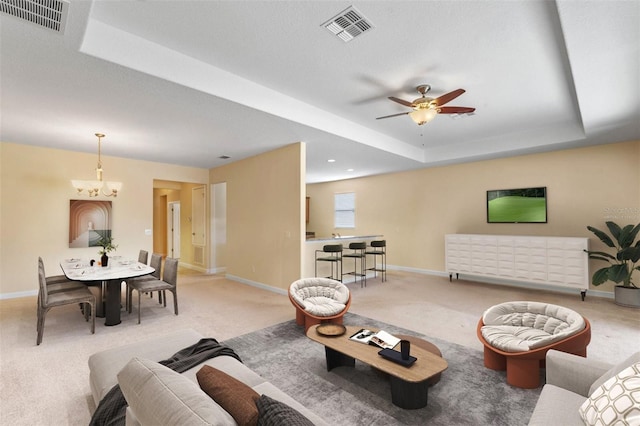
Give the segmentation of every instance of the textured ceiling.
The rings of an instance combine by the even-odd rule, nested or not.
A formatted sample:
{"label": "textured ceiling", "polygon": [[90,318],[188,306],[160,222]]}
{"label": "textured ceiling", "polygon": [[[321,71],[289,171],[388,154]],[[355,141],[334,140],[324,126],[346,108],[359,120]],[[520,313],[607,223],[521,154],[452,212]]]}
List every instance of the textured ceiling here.
{"label": "textured ceiling", "polygon": [[[1,141],[95,152],[95,132],[106,132],[102,154],[207,168],[211,168],[299,141],[307,143],[307,182],[316,182],[580,146],[640,139],[640,1],[305,1],[122,1],[71,2],[65,32],[61,34],[0,13]],[[417,126],[407,115],[376,121],[381,116],[405,112],[409,109],[387,99],[391,95],[410,101],[418,97],[415,86],[428,83],[434,97],[462,87],[466,92],[448,105],[476,107],[475,115],[440,115],[427,125]],[[333,36],[322,24],[352,4],[375,27],[347,43]]]}

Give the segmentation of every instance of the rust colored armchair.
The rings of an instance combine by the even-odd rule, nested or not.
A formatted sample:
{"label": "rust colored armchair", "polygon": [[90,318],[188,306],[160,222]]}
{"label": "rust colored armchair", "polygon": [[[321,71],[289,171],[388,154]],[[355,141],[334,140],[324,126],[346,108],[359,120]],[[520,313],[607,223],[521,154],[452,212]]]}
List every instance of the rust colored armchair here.
{"label": "rust colored armchair", "polygon": [[513,386],[526,389],[537,388],[540,384],[540,367],[545,368],[545,355],[551,349],[586,357],[586,349],[591,339],[591,329],[589,321],[574,311],[555,305],[537,302],[507,302],[488,309],[477,324],[477,335],[484,347],[484,366],[494,370],[506,370],[506,382]]}
{"label": "rust colored armchair", "polygon": [[336,280],[325,278],[306,278],[293,282],[288,291],[289,298],[296,311],[296,324],[304,326],[305,332],[313,325],[323,323],[327,323],[342,324],[344,314],[348,311],[351,301],[351,294],[347,286]]}

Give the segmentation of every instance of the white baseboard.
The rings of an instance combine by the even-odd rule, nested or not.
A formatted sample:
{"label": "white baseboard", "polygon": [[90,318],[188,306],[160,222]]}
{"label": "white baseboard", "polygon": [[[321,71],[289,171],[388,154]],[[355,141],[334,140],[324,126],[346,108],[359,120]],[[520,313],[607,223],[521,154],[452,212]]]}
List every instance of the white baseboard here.
{"label": "white baseboard", "polygon": [[0,294],[0,300],[11,299],[20,298],[24,297],[37,296],[38,294],[38,290],[30,290],[32,291],[27,291],[8,293],[4,293]]}
{"label": "white baseboard", "polygon": [[194,265],[180,261],[179,262],[179,266],[182,267],[200,272],[204,273],[208,273],[208,271],[205,267],[196,265]]}
{"label": "white baseboard", "polygon": [[228,279],[259,288],[270,291],[280,294],[287,295],[288,293],[286,289],[279,288],[267,285],[263,283],[250,280],[229,274],[227,274],[224,276]]}
{"label": "white baseboard", "polygon": [[[545,290],[571,294],[576,294],[576,290],[537,283],[515,282],[498,279],[491,279],[469,275],[462,278],[470,281],[507,286]],[[267,285],[263,283],[250,280],[235,276],[227,273],[225,277],[232,280],[277,293],[287,295],[287,290]],[[448,277],[450,275],[443,271],[432,270],[392,265],[387,265],[387,270],[393,270],[410,272],[414,273],[444,277]],[[4,293],[0,294],[0,300],[33,296],[37,296],[38,290],[27,291],[10,293]],[[206,273],[224,273],[227,268],[217,268],[214,270],[207,270],[201,267],[180,262],[180,266]],[[611,299],[615,298],[613,292],[607,292],[598,290],[588,289],[587,296],[591,296]],[[345,280],[345,283],[353,283],[356,277],[349,277],[349,280]],[[373,272],[367,273],[367,278],[373,278]]]}
{"label": "white baseboard", "polygon": [[[534,289],[551,291],[569,294],[579,294],[579,290],[532,282],[523,282],[511,281],[504,279],[483,277],[474,275],[460,274],[460,277],[465,280],[498,285]],[[448,272],[414,268],[392,265],[387,265],[387,270],[395,270],[445,277],[449,277]],[[587,289],[587,296],[602,297],[600,298],[614,299],[614,293],[591,289]]]}

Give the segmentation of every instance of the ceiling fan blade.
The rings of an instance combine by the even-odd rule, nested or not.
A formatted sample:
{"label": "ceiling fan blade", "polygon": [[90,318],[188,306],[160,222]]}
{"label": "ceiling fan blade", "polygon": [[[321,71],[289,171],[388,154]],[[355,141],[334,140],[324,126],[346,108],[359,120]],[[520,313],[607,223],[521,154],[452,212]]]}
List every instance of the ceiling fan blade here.
{"label": "ceiling fan blade", "polygon": [[439,107],[451,101],[459,96],[464,93],[465,93],[465,89],[458,89],[451,92],[445,94],[435,99],[435,101]]}
{"label": "ceiling fan blade", "polygon": [[471,113],[475,111],[475,108],[467,107],[461,107],[453,106],[445,107],[447,106],[443,107],[438,107],[438,112],[442,114],[456,114]]}
{"label": "ceiling fan blade", "polygon": [[379,117],[376,118],[377,120],[382,119],[394,117],[398,116],[405,115],[409,114],[411,112],[403,112],[405,113],[401,113],[390,115]]}
{"label": "ceiling fan blade", "polygon": [[387,98],[402,105],[409,107],[414,107],[413,103],[407,101],[394,97],[389,97]]}

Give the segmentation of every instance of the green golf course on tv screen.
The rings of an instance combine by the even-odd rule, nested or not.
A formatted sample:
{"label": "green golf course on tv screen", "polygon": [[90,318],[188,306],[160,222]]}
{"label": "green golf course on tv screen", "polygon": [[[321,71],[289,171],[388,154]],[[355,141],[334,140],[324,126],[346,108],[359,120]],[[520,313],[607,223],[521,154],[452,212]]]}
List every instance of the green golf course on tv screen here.
{"label": "green golf course on tv screen", "polygon": [[536,187],[534,188],[526,188],[499,190],[491,190],[487,191],[487,223],[547,223],[547,206],[546,187]]}

